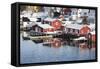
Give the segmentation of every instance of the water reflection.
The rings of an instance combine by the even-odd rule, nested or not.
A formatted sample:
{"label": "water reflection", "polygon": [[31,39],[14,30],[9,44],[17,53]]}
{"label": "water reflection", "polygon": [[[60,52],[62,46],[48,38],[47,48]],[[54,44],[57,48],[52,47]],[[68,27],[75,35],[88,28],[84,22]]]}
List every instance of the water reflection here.
{"label": "water reflection", "polygon": [[[77,41],[79,42],[69,41],[64,39],[58,38],[50,38],[48,39],[44,39],[32,40],[34,43],[39,44],[37,43],[42,43],[43,46],[51,47],[58,48],[62,46],[73,46],[85,49],[88,48],[88,49],[95,48],[95,43],[90,43],[86,42],[82,41],[84,42],[81,42]],[[24,40],[25,40],[25,39],[24,38]]]}
{"label": "water reflection", "polygon": [[61,38],[57,38],[41,39],[31,40],[27,40],[22,37],[22,35],[20,36],[21,40],[20,38],[21,46],[20,45],[21,49],[21,62],[22,64],[27,63],[33,63],[48,62],[67,61],[82,60],[90,60],[95,59],[95,44],[93,43],[84,42],[83,40],[83,42],[75,41],[69,41]]}

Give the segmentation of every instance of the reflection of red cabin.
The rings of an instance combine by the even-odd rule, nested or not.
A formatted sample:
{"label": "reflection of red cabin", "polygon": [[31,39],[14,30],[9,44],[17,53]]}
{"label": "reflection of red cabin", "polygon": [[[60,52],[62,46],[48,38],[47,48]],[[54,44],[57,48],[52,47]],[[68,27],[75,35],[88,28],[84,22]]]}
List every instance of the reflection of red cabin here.
{"label": "reflection of red cabin", "polygon": [[52,46],[56,48],[61,47],[61,41],[57,39],[54,39],[52,45]]}
{"label": "reflection of red cabin", "polygon": [[95,36],[96,38],[95,34],[92,34],[92,41],[94,41],[95,43],[96,39]]}
{"label": "reflection of red cabin", "polygon": [[56,38],[52,38],[54,39],[48,39],[44,40],[44,44],[50,44],[52,47],[57,48],[61,47],[61,40]]}
{"label": "reflection of red cabin", "polygon": [[95,31],[93,31],[88,34],[88,38],[92,40],[94,43],[96,40],[96,38]]}
{"label": "reflection of red cabin", "polygon": [[80,49],[83,50],[81,49],[85,49],[89,46],[85,43],[80,43],[79,46]]}

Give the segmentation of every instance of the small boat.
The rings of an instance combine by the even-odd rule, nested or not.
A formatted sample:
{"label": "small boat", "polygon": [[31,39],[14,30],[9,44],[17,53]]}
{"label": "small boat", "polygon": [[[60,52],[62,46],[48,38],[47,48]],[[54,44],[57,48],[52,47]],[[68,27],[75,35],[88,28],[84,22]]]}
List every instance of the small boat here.
{"label": "small boat", "polygon": [[27,37],[29,36],[27,32],[23,32],[22,34],[22,38],[25,40],[29,40],[31,38]]}
{"label": "small boat", "polygon": [[80,38],[76,38],[72,40],[78,41],[83,40],[87,40],[87,38],[83,37],[78,37]]}

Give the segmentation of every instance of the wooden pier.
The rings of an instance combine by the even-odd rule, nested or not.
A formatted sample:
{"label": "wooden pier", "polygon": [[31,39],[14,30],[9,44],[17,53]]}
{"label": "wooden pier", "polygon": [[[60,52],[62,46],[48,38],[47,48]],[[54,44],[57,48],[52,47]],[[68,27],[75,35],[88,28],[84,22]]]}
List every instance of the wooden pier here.
{"label": "wooden pier", "polygon": [[27,36],[32,40],[44,39],[52,38],[54,36],[50,35],[46,35],[48,36]]}

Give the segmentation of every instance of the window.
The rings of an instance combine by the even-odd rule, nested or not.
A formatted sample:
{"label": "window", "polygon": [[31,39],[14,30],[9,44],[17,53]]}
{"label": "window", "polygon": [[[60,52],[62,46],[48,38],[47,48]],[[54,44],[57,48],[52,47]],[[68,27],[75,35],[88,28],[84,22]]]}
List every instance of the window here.
{"label": "window", "polygon": [[73,32],[75,32],[75,29],[73,29]]}
{"label": "window", "polygon": [[79,30],[76,31],[79,33]]}
{"label": "window", "polygon": [[70,29],[71,34],[73,31],[73,29]]}
{"label": "window", "polygon": [[78,34],[79,32],[79,30],[75,30],[75,33]]}
{"label": "window", "polygon": [[86,11],[84,14],[85,15],[87,15]]}

